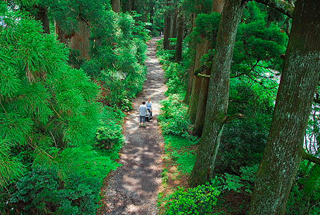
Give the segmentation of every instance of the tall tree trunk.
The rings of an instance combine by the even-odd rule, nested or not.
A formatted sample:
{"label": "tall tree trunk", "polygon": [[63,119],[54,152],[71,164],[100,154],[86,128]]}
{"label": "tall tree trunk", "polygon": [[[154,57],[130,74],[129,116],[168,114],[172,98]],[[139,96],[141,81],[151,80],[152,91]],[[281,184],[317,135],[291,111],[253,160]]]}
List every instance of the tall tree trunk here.
{"label": "tall tree trunk", "polygon": [[226,0],[225,3],[219,27],[216,46],[216,50],[213,61],[210,80],[206,113],[206,119],[203,133],[197,152],[197,159],[190,178],[190,185],[193,187],[204,183],[212,177],[214,169],[214,164],[220,143],[220,139],[225,121],[227,120],[227,112],[229,96],[230,69],[232,60],[236,34],[245,4],[243,0]]}
{"label": "tall tree trunk", "polygon": [[[187,91],[186,96],[184,100],[185,103],[189,104],[192,91],[193,82],[194,78],[195,78],[193,73],[194,69],[194,61],[192,61],[192,62],[189,69],[188,74],[188,80]],[[195,22],[197,15],[196,13],[192,13],[191,17],[191,21],[192,25],[190,33],[192,32],[195,26]],[[192,52],[191,50],[190,57],[191,59],[195,59],[196,55],[196,51],[194,49]],[[195,42],[190,41],[189,46],[191,48],[196,46]]]}
{"label": "tall tree trunk", "polygon": [[172,28],[171,32],[172,32],[171,38],[177,38],[178,21],[178,10],[176,9],[174,9],[174,13],[173,20],[171,28]]}
{"label": "tall tree trunk", "polygon": [[184,15],[182,10],[181,9],[179,14],[178,21],[178,28],[177,41],[175,55],[175,60],[176,62],[180,62],[182,59],[183,44],[184,32],[184,21],[185,23]]}
{"label": "tall tree trunk", "polygon": [[54,23],[55,25],[55,33],[58,37],[57,39],[62,43],[66,44],[67,46],[69,42],[68,39],[68,35],[64,32],[66,31],[63,31],[59,25],[59,23],[55,21]]}
{"label": "tall tree trunk", "polygon": [[272,124],[264,154],[256,177],[254,190],[250,206],[250,215],[263,214],[285,214],[286,205],[292,184],[300,164],[302,155],[303,139],[308,119],[315,90],[320,78],[320,74],[319,70],[320,66],[320,44],[318,40],[320,33],[320,2],[312,0],[298,0],[296,6],[293,17],[293,24],[286,55],[284,67],[278,92]]}
{"label": "tall tree trunk", "polygon": [[169,13],[167,13],[165,14],[164,27],[164,38],[163,45],[165,50],[169,49],[170,42],[169,40],[170,36],[170,32],[171,18]]}
{"label": "tall tree trunk", "polygon": [[[201,78],[198,88],[199,88],[198,93],[196,96],[197,101],[195,103],[196,106],[193,107],[195,110],[189,112],[194,114],[190,116],[194,124],[193,127],[193,134],[196,135],[201,136],[205,120],[206,105],[209,86],[209,80],[206,78]],[[214,0],[213,3],[212,12],[217,12],[221,13],[223,8],[224,0]],[[205,44],[203,49],[202,56],[208,53],[209,50],[213,48],[212,45],[206,37],[204,40],[204,44]],[[205,74],[210,75],[210,70],[207,70]],[[199,60],[201,59],[200,57]],[[197,69],[199,68],[194,68]]]}
{"label": "tall tree trunk", "polygon": [[[171,14],[169,10],[165,12],[164,17],[165,15],[164,22],[164,38],[163,45],[165,50],[166,48],[166,50],[170,48],[170,43],[169,39],[170,37],[171,23],[172,19],[171,18]],[[167,0],[167,3],[166,3],[169,8],[171,5],[170,0]]]}
{"label": "tall tree trunk", "polygon": [[79,25],[78,29],[72,37],[71,36],[70,47],[71,49],[79,51],[79,52],[80,53],[75,56],[76,60],[76,62],[72,63],[75,68],[80,68],[80,64],[85,60],[89,60],[90,58],[90,38],[91,34],[90,27],[87,23],[87,22],[81,20],[80,22],[79,20]]}
{"label": "tall tree trunk", "polygon": [[213,12],[217,12],[221,14],[223,9],[224,3],[225,0],[214,0],[213,3],[212,10]]}
{"label": "tall tree trunk", "polygon": [[36,6],[37,10],[38,8],[37,14],[35,18],[37,19],[35,20],[39,20],[42,24],[42,28],[43,26],[44,33],[50,34],[50,26],[47,11],[48,13],[48,9],[46,7],[40,6]]}
{"label": "tall tree trunk", "polygon": [[120,0],[112,0],[112,10],[117,13],[119,13],[121,11],[121,7]]}
{"label": "tall tree trunk", "polygon": [[194,66],[194,70],[192,74],[194,77],[194,79],[192,89],[191,97],[190,99],[188,112],[192,123],[194,123],[196,119],[196,115],[198,106],[199,97],[201,86],[202,78],[196,77],[194,75],[194,71],[195,71],[200,68],[200,61],[203,55],[207,53],[209,49],[209,44],[208,40],[204,39],[202,39],[200,43],[197,44],[196,55]]}
{"label": "tall tree trunk", "polygon": [[153,30],[154,18],[154,11],[155,3],[152,1],[151,0],[149,7],[149,12],[150,10],[149,15],[149,20],[152,25],[151,30]]}

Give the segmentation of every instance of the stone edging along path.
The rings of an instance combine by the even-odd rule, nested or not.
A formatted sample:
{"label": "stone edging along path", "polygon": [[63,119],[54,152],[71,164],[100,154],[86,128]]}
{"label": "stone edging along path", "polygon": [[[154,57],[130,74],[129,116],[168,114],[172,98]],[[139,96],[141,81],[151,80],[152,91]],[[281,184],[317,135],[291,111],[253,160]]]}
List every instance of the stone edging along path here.
{"label": "stone edging along path", "polygon": [[[125,143],[121,151],[120,162],[123,165],[110,175],[108,182],[108,186],[104,194],[105,198],[106,206],[101,210],[99,214],[134,214],[153,215],[158,214],[157,201],[159,191],[161,184],[162,161],[163,149],[163,138],[160,131],[157,118],[160,111],[160,102],[165,98],[164,94],[167,88],[164,82],[164,72],[156,56],[156,41],[161,38],[154,38],[148,44],[148,58],[146,62],[148,69],[147,79],[144,85],[143,90],[133,102],[133,110],[129,112],[126,118],[124,127]],[[154,117],[150,122],[146,122],[146,127],[139,127],[139,114],[138,109],[142,101],[147,101],[148,97],[152,98],[153,106],[153,113]]]}

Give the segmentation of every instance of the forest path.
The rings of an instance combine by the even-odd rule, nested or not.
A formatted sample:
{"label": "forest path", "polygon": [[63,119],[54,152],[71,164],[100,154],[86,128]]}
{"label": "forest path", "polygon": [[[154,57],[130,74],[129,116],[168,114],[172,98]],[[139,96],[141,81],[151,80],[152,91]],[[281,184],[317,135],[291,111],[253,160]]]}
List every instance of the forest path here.
{"label": "forest path", "polygon": [[[163,138],[159,129],[157,117],[160,110],[160,101],[165,98],[164,94],[167,89],[164,83],[164,73],[160,64],[156,56],[156,41],[161,38],[153,38],[148,44],[148,58],[146,62],[148,69],[147,79],[144,85],[143,90],[134,101],[133,106],[133,110],[127,114],[124,127],[125,143],[121,152],[120,162],[123,166],[118,168],[115,172],[112,173],[108,181],[108,187],[104,194],[105,196],[106,207],[100,211],[104,214],[134,214],[153,215],[158,213],[157,204],[158,193],[161,183],[163,144]],[[138,109],[142,101],[146,101],[150,97],[152,98],[153,108],[153,118],[150,122],[146,122],[146,127],[139,127],[139,114]]]}

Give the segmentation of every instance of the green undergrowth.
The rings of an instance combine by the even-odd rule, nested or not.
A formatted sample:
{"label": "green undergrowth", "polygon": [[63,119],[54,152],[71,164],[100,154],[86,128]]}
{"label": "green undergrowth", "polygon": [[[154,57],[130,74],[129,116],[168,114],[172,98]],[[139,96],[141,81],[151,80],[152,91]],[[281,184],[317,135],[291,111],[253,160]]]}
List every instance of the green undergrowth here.
{"label": "green undergrowth", "polygon": [[157,55],[165,71],[166,83],[168,87],[168,91],[166,93],[167,99],[161,102],[162,108],[159,117],[160,124],[165,141],[165,154],[177,163],[179,171],[184,174],[190,174],[195,162],[195,154],[194,147],[198,142],[197,138],[190,134],[191,127],[191,123],[187,113],[187,106],[182,102],[185,96],[185,92],[183,84],[182,85],[184,77],[182,72],[186,69],[182,65],[169,61],[172,59],[171,52],[173,51],[165,51],[159,47],[161,40],[158,44],[158,51]]}
{"label": "green undergrowth", "polygon": [[[172,190],[159,194],[159,203],[160,211],[164,214],[224,214],[235,213],[234,208],[238,207],[242,211],[248,209],[242,206],[248,204],[253,187],[254,176],[257,170],[257,165],[251,166],[241,167],[239,175],[224,173],[219,174],[209,183],[194,188],[182,187],[174,187],[170,186],[170,180],[179,180],[179,177],[174,177],[171,175],[184,175],[186,179],[190,175],[196,160],[196,147],[200,139],[191,135],[192,125],[187,114],[188,106],[183,101],[185,94],[185,84],[186,79],[185,75],[187,70],[185,65],[172,62],[173,58],[172,51],[166,51],[161,48],[161,40],[158,45],[158,50],[157,55],[165,71],[165,76],[167,80],[168,91],[166,93],[167,99],[161,102],[162,107],[159,119],[165,142],[165,151],[166,155],[165,159],[172,161],[177,167],[177,173],[170,171],[170,161],[162,173],[163,183]],[[235,201],[237,205],[234,207]]]}
{"label": "green undergrowth", "polygon": [[[172,51],[164,51],[159,45],[157,55],[165,71],[165,77],[167,81],[168,90],[165,94],[169,97],[162,102],[161,114],[159,116],[160,126],[161,126],[165,142],[165,159],[172,162],[167,162],[167,167],[163,170],[162,175],[163,182],[165,187],[169,184],[169,180],[179,180],[179,177],[169,178],[169,172],[173,175],[184,175],[188,177],[192,170],[196,160],[195,151],[198,139],[190,134],[191,127],[191,123],[187,113],[188,108],[183,102],[185,95],[185,87],[182,83],[184,84],[186,67],[183,65],[172,62]],[[217,204],[217,197],[220,193],[217,188],[209,184],[206,184],[195,188],[177,187],[168,187],[173,190],[159,194],[158,204],[163,214],[206,214],[212,211],[214,206]],[[171,164],[173,162],[177,167],[178,172],[170,172]]]}
{"label": "green undergrowth", "polygon": [[[10,10],[5,2],[0,2],[0,16],[6,27],[0,28],[0,142],[0,214],[95,214],[100,206],[101,190],[104,180],[110,172],[121,165],[116,162],[119,158],[119,152],[124,142],[122,128],[125,114],[121,111],[129,109],[131,101],[141,89],[146,74],[144,64],[146,47],[143,39],[132,33],[136,30],[132,17],[125,15],[117,15],[112,12],[106,12],[105,16],[116,17],[118,21],[109,26],[118,32],[117,39],[119,46],[115,51],[110,44],[104,44],[93,50],[97,55],[92,56],[92,62],[87,62],[78,69],[71,67],[68,63],[68,49],[58,41],[54,35],[42,33],[42,25],[30,17],[28,13]],[[99,55],[100,51],[108,54],[105,50],[114,51],[110,56],[119,56],[113,62]],[[96,37],[99,32],[94,31]],[[128,28],[133,31],[127,32]]]}

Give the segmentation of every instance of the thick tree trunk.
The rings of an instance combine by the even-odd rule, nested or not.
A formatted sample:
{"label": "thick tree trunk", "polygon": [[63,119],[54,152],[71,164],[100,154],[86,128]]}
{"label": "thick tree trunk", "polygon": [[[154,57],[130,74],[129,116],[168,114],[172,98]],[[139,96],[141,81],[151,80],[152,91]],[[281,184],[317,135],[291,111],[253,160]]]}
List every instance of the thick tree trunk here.
{"label": "thick tree trunk", "polygon": [[[196,113],[195,121],[194,123],[192,133],[193,131],[193,135],[201,136],[202,134],[203,129],[205,120],[206,108],[208,94],[209,86],[209,78],[201,78],[201,84],[198,101],[198,105]],[[205,74],[209,76],[211,75],[211,71],[212,70],[208,69]],[[207,47],[210,47],[209,43]],[[208,43],[210,42],[208,40],[207,43]]]}
{"label": "thick tree trunk", "polygon": [[[169,49],[170,47],[170,43],[169,39],[171,35],[170,31],[171,29],[171,23],[172,19],[171,16],[170,11],[166,11],[164,15],[165,16],[164,19],[164,38],[163,45],[165,50]],[[168,7],[171,6],[170,0],[167,0],[167,5]]]}
{"label": "thick tree trunk", "polygon": [[165,14],[164,27],[164,38],[163,45],[165,50],[169,49],[170,42],[169,40],[170,36],[170,32],[171,18],[169,13],[167,13]]}
{"label": "thick tree trunk", "polygon": [[175,56],[175,60],[176,62],[180,62],[182,59],[183,44],[184,32],[184,23],[185,21],[183,11],[180,11],[180,13],[178,19],[178,29],[177,40]]}
{"label": "thick tree trunk", "polygon": [[230,69],[233,55],[233,50],[235,42],[235,39],[239,23],[241,19],[245,3],[241,0],[226,0],[223,10],[218,33],[216,46],[216,50],[213,61],[210,80],[206,113],[206,119],[203,133],[197,152],[197,159],[190,178],[190,185],[193,187],[204,183],[209,180],[213,176],[214,164],[220,143],[220,139],[226,118],[229,96]]}
{"label": "thick tree trunk", "polygon": [[[207,99],[208,92],[209,86],[209,79],[205,78],[201,78],[200,88],[195,115],[196,116],[191,116],[195,118],[193,127],[193,131],[192,131],[194,135],[201,136],[202,134],[203,129],[205,120],[205,116]],[[216,12],[221,13],[223,9],[224,1],[225,0],[214,0],[212,10],[212,12]],[[205,46],[203,56],[205,53],[206,55],[209,50],[213,48],[211,43],[206,39],[205,40]],[[210,70],[207,70],[205,74],[210,76],[211,72]]]}
{"label": "thick tree trunk", "polygon": [[[202,78],[196,77],[194,77],[194,78],[190,100],[188,112],[192,123],[194,123],[196,119],[197,110],[201,86]],[[197,44],[196,54],[195,63],[192,75],[194,76],[194,71],[195,71],[200,68],[201,64],[200,61],[203,55],[207,53],[209,49],[209,44],[208,40],[204,39],[204,40]]]}
{"label": "thick tree trunk", "polygon": [[264,154],[256,177],[254,190],[251,202],[249,214],[253,215],[264,214],[285,214],[286,205],[292,184],[300,164],[302,155],[303,139],[309,116],[314,93],[320,77],[320,44],[318,40],[320,33],[320,2],[312,0],[297,0],[296,7],[293,17],[293,25],[286,54],[285,62],[278,92],[272,124]]}
{"label": "thick tree trunk", "polygon": [[117,13],[119,13],[121,11],[121,7],[120,0],[112,0],[112,10]]}
{"label": "thick tree trunk", "polygon": [[150,30],[153,30],[154,18],[154,12],[155,8],[154,10],[155,4],[153,1],[151,1],[149,7],[149,20],[152,25],[152,29]]}
{"label": "thick tree trunk", "polygon": [[225,0],[214,0],[213,3],[212,11],[215,12],[217,12],[221,14],[223,9],[224,3]]}
{"label": "thick tree trunk", "polygon": [[[193,70],[194,72],[194,60],[190,66],[188,73],[188,81],[186,97],[185,96],[184,102],[187,104],[189,104],[192,91],[192,89],[194,77]],[[195,26],[196,14],[197,13],[193,13],[191,16],[192,29],[191,29],[190,33],[191,33]],[[190,58],[192,59],[195,59],[196,55],[196,51],[195,50],[190,54]],[[190,42],[189,45],[190,48],[194,47],[197,45],[193,42]]]}
{"label": "thick tree trunk", "polygon": [[43,27],[44,33],[50,34],[50,26],[47,11],[48,13],[48,9],[45,7],[40,6],[36,6],[36,7],[38,10],[37,14],[35,18],[41,22]]}
{"label": "thick tree trunk", "polygon": [[90,58],[90,38],[91,34],[90,27],[86,22],[81,20],[80,22],[79,20],[79,25],[78,29],[72,37],[71,36],[70,47],[71,49],[79,51],[79,54],[75,56],[76,60],[77,63],[72,64],[75,68],[79,68],[82,61],[91,59]]}
{"label": "thick tree trunk", "polygon": [[173,18],[173,20],[171,28],[171,38],[177,38],[177,34],[178,22],[178,11],[179,10],[175,9],[173,15],[174,13]]}
{"label": "thick tree trunk", "polygon": [[57,39],[62,43],[66,44],[67,46],[69,42],[68,38],[68,35],[63,31],[59,25],[60,24],[55,21],[55,33],[58,37]]}

